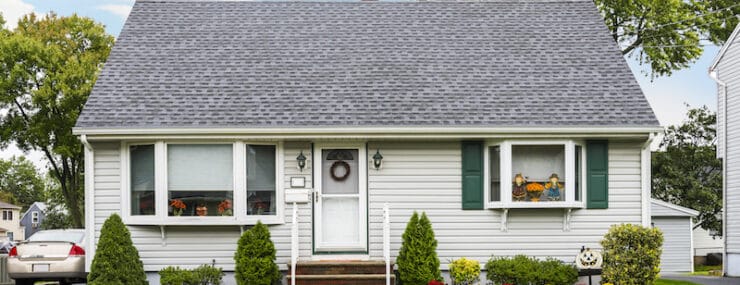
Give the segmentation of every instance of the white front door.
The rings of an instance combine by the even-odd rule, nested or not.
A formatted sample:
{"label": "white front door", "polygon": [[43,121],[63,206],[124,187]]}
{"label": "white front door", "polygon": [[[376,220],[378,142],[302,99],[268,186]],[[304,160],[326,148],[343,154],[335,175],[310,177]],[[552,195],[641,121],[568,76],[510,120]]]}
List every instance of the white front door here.
{"label": "white front door", "polygon": [[325,144],[316,146],[314,156],[321,159],[314,159],[315,178],[314,217],[315,251],[319,253],[354,253],[367,252],[367,203],[366,186],[367,170],[366,151],[364,144],[342,145]]}

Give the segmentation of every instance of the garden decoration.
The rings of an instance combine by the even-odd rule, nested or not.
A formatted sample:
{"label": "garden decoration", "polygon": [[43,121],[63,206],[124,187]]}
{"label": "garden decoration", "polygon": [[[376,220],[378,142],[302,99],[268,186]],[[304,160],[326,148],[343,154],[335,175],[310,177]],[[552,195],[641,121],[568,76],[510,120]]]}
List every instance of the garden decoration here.
{"label": "garden decoration", "polygon": [[602,255],[597,251],[592,250],[589,248],[584,249],[582,248],[580,253],[576,256],[576,267],[579,269],[597,269],[601,267],[603,260]]}
{"label": "garden decoration", "polygon": [[[340,160],[338,160],[333,163],[330,168],[330,174],[333,180],[338,181],[343,181],[347,179],[350,174],[351,170],[350,171],[350,166],[347,162]],[[338,167],[344,169],[343,173],[339,174],[337,174],[337,169]]]}
{"label": "garden decoration", "polygon": [[218,206],[218,211],[219,215],[224,216],[231,216],[233,215],[232,206],[232,201],[229,199],[224,199]]}
{"label": "garden decoration", "polygon": [[183,203],[182,200],[178,199],[174,199],[172,200],[171,201],[170,206],[173,207],[173,215],[176,216],[181,216],[183,212],[186,207],[186,204]]}
{"label": "garden decoration", "polygon": [[525,200],[527,194],[526,183],[525,179],[524,178],[521,173],[520,174],[516,174],[512,189],[512,196],[515,201],[521,201]]}
{"label": "garden decoration", "polygon": [[542,184],[533,182],[534,183],[528,183],[526,187],[528,193],[532,202],[538,202],[540,199],[540,197],[545,189],[543,185]]}
{"label": "garden decoration", "polygon": [[208,211],[208,208],[204,205],[206,204],[200,204],[200,205],[196,207],[196,215],[201,216],[206,216]]}
{"label": "garden decoration", "polygon": [[553,173],[549,178],[550,182],[549,182],[545,184],[545,188],[547,191],[547,196],[549,200],[554,201],[559,201],[561,198],[561,191],[564,187],[563,183],[559,183],[559,178],[557,174]]}

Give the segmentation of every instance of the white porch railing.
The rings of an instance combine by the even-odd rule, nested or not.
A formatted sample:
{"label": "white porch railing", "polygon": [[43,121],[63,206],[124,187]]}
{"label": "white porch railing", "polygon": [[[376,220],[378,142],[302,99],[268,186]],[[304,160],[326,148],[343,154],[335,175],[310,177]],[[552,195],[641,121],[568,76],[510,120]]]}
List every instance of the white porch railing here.
{"label": "white porch railing", "polygon": [[391,280],[390,251],[390,217],[389,204],[385,202],[383,209],[383,214],[384,218],[383,223],[383,255],[385,260],[386,266],[386,285],[391,285]]}
{"label": "white porch railing", "polygon": [[297,219],[298,214],[298,210],[297,203],[292,203],[293,208],[291,230],[291,284],[295,285],[296,271],[296,265],[299,253],[299,240],[298,217]]}

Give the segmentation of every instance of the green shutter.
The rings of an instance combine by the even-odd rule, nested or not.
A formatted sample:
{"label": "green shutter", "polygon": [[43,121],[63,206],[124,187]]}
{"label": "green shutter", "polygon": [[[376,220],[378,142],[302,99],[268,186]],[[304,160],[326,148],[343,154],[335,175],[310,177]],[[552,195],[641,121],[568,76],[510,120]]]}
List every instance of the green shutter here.
{"label": "green shutter", "polygon": [[587,170],[587,208],[592,209],[608,209],[608,141],[601,140],[599,141],[588,141],[586,150]]}
{"label": "green shutter", "polygon": [[475,210],[484,208],[483,194],[483,146],[482,142],[462,142],[462,208],[465,210]]}

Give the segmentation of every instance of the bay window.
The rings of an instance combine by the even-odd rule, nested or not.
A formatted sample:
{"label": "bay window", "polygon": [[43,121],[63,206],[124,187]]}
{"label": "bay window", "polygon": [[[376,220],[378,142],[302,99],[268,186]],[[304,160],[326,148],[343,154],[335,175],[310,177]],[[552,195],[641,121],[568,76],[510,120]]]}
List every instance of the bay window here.
{"label": "bay window", "polygon": [[270,224],[282,223],[281,186],[279,175],[282,164],[279,158],[280,143],[267,143],[251,144],[243,142],[229,142],[197,143],[156,141],[148,143],[124,143],[121,149],[123,153],[122,170],[123,198],[121,202],[123,211],[124,221],[128,224],[153,225],[239,225],[255,224],[257,220]]}
{"label": "bay window", "polygon": [[493,143],[489,143],[487,150],[488,162],[486,180],[489,208],[520,208],[581,207],[581,188],[583,184],[583,148],[580,142],[572,140],[507,140]]}

